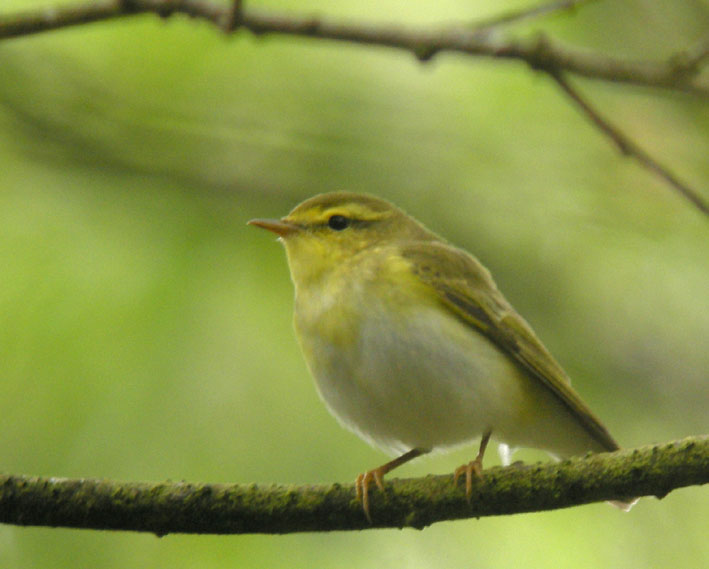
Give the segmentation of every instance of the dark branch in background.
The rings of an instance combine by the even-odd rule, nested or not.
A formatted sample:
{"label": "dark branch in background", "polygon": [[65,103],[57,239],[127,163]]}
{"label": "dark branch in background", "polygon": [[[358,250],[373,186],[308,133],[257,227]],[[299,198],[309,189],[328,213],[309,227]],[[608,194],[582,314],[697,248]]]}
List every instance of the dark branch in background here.
{"label": "dark branch in background", "polygon": [[351,484],[310,486],[200,484],[184,483],[131,483],[106,480],[49,478],[0,475],[0,522],[19,525],[151,532],[160,536],[172,533],[240,534],[245,533],[284,533],[397,527],[422,528],[439,521],[556,509],[606,500],[621,500],[630,496],[664,496],[676,488],[709,483],[709,436],[698,436],[664,444],[595,455],[555,463],[489,468],[473,488],[472,501],[468,505],[463,488],[453,486],[452,475],[387,481],[385,493],[375,491],[371,499],[373,525],[367,521]]}
{"label": "dark branch in background", "polygon": [[[537,68],[561,70],[593,79],[672,89],[709,97],[709,84],[700,79],[696,62],[678,55],[665,62],[635,61],[620,59],[572,48],[548,39],[527,41],[505,40],[476,32],[475,25],[416,27],[349,21],[336,21],[325,18],[239,8],[236,12],[241,14],[240,26],[256,34],[274,34],[302,36],[401,49],[411,52],[418,57],[422,51],[429,56],[442,52],[456,52],[471,55],[519,60]],[[216,4],[208,0],[99,0],[94,2],[10,14],[0,15],[0,39],[24,36],[97,21],[148,13],[166,17],[179,13],[209,21],[223,29],[229,29],[228,23],[235,12],[234,7]],[[520,19],[519,14],[507,18]],[[480,22],[483,28],[491,24]]]}
{"label": "dark branch in background", "polygon": [[646,167],[661,177],[704,213],[709,215],[709,207],[699,192],[690,188],[600,115],[566,80],[565,75],[575,75],[597,80],[676,90],[705,98],[709,97],[709,84],[700,72],[709,61],[709,35],[696,45],[671,57],[666,61],[637,61],[615,58],[571,47],[540,35],[531,40],[505,39],[489,31],[493,28],[564,10],[572,10],[595,0],[557,0],[467,25],[418,27],[335,20],[284,13],[245,10],[241,0],[232,0],[229,6],[216,4],[209,0],[99,0],[91,2],[10,14],[0,15],[0,40],[29,35],[92,22],[145,13],[154,13],[164,18],[179,13],[209,21],[229,33],[243,27],[255,34],[273,34],[301,36],[400,49],[410,52],[423,62],[442,52],[452,52],[475,56],[522,61],[534,69],[548,73],[600,129],[626,154],[632,155]]}
{"label": "dark branch in background", "polygon": [[225,33],[229,34],[237,30],[243,23],[243,0],[232,0],[231,8],[223,28]]}
{"label": "dark branch in background", "polygon": [[634,141],[606,119],[571,85],[561,73],[554,72],[550,74],[563,90],[593,123],[597,127],[610,138],[613,143],[617,146],[621,153],[635,158],[646,168],[664,180],[682,194],[700,210],[705,214],[709,216],[709,204],[699,195],[666,167],[662,165],[653,158],[643,149],[637,145]]}

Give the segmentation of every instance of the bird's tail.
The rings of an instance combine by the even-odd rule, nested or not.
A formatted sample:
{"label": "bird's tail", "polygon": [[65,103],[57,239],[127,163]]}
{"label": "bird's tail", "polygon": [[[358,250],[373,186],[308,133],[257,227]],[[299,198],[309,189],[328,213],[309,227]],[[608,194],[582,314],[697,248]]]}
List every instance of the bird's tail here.
{"label": "bird's tail", "polygon": [[636,503],[638,502],[639,498],[634,498],[623,501],[608,501],[607,503],[625,512],[629,512]]}

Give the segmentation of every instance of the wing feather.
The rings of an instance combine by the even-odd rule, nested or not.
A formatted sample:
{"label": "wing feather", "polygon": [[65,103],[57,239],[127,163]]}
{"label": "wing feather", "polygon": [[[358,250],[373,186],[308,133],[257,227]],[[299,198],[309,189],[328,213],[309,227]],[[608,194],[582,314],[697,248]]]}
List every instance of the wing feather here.
{"label": "wing feather", "polygon": [[401,250],[403,257],[411,263],[414,272],[423,283],[431,287],[446,306],[467,324],[489,337],[499,347],[514,357],[518,363],[534,378],[538,380],[554,394],[582,424],[587,432],[607,450],[617,450],[618,445],[606,429],[572,388],[567,375],[537,337],[528,323],[519,315],[498,290],[489,272],[471,255],[444,242],[433,241],[403,244]]}

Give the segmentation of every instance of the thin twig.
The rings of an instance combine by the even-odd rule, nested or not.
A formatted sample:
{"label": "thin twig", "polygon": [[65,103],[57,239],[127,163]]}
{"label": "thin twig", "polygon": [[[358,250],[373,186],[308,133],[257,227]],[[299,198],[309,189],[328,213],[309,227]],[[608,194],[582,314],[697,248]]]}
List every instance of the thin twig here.
{"label": "thin twig", "polygon": [[454,486],[452,475],[403,480],[386,480],[384,493],[376,490],[371,497],[372,524],[368,521],[355,497],[354,484],[309,486],[203,484],[180,482],[149,483],[86,479],[69,479],[0,475],[0,522],[19,525],[141,531],[164,535],[170,533],[210,533],[214,534],[283,533],[401,527],[421,528],[439,521],[555,509],[605,500],[627,500],[629,496],[664,496],[676,488],[709,483],[709,436],[697,436],[664,444],[600,454],[554,463],[490,468],[473,484],[472,501],[468,502],[464,488]]}
{"label": "thin twig", "polygon": [[663,179],[667,182],[701,211],[709,216],[709,205],[704,198],[682,181],[666,167],[662,165],[639,146],[629,137],[599,113],[580,92],[569,83],[561,72],[548,72],[561,88],[593,123],[598,128],[614,143],[623,154],[633,157],[643,166]]}
{"label": "thin twig", "polygon": [[472,24],[472,28],[478,31],[485,30],[495,27],[513,24],[526,20],[546,16],[555,12],[566,11],[574,11],[586,4],[596,2],[599,0],[555,0],[550,2],[546,2],[527,8],[509,11],[489,18],[476,20]]}
{"label": "thin twig", "polygon": [[223,27],[225,33],[229,34],[233,32],[243,24],[243,0],[232,0],[230,10],[224,26]]}

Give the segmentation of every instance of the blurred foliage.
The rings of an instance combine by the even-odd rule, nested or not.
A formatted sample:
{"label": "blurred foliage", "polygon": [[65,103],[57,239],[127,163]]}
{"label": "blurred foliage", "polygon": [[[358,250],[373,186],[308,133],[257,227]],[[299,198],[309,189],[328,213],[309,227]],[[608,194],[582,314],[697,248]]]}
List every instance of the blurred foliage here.
{"label": "blurred foliage", "polygon": [[[0,459],[4,472],[124,479],[285,482],[347,481],[386,458],[340,428],[318,400],[291,332],[292,291],[282,249],[271,238],[244,225],[253,216],[280,216],[308,195],[336,189],[370,192],[391,199],[443,235],[478,255],[571,375],[578,390],[624,445],[633,446],[707,432],[709,350],[708,233],[706,220],[672,190],[614,150],[548,81],[520,65],[444,55],[424,66],[401,52],[285,38],[224,37],[204,23],[142,16],[0,43]],[[601,504],[551,513],[442,524],[423,531],[381,531],[356,534],[221,537],[155,536],[0,526],[0,568],[23,568],[404,566],[409,567],[702,567],[709,559],[706,525],[709,501],[706,488],[676,491],[663,500],[645,499],[627,516]],[[643,57],[664,57],[695,42],[709,27],[707,2],[637,1],[592,3],[573,14],[561,14],[514,29],[527,34],[542,26],[558,38],[604,52]],[[709,114],[704,101],[672,93],[578,81],[577,85],[649,151],[705,194],[709,185]],[[526,2],[263,2],[259,6],[405,22],[471,21]],[[400,470],[400,477],[449,471],[470,457],[473,448],[420,460]],[[4,0],[2,11],[45,4],[34,0]],[[519,455],[527,461],[545,457],[530,450]]]}

